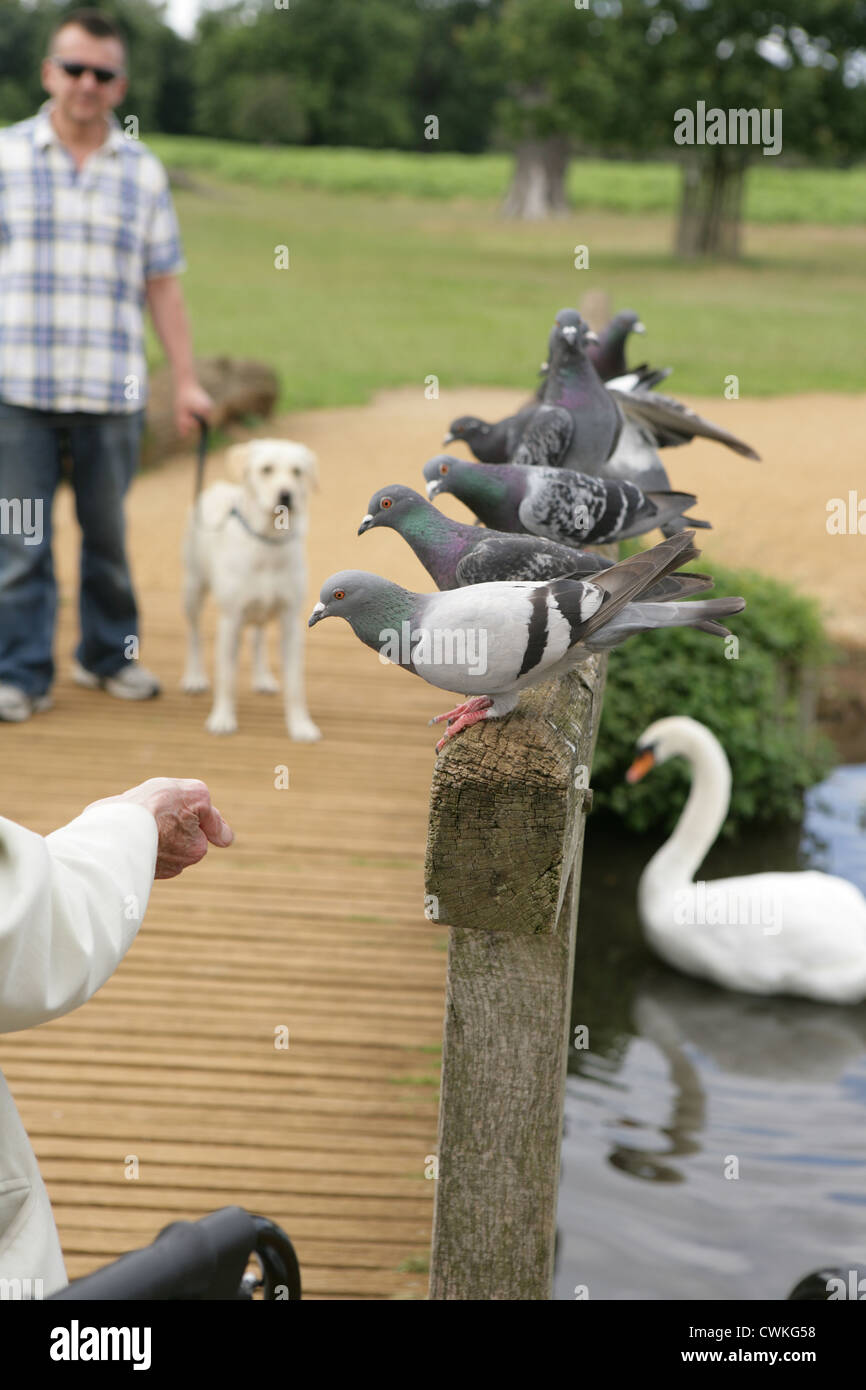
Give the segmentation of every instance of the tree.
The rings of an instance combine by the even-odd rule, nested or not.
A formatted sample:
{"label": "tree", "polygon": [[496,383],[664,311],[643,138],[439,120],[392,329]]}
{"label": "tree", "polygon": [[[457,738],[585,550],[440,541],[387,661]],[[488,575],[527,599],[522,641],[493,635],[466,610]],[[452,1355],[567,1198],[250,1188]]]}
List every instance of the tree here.
{"label": "tree", "polygon": [[240,137],[233,105],[225,100],[226,74],[260,80],[276,75],[291,79],[298,118],[303,117],[308,143],[401,148],[413,144],[409,96],[419,28],[419,12],[414,5],[398,6],[384,0],[293,0],[289,9],[277,9],[265,0],[255,5],[240,3],[226,10],[204,13],[198,27],[195,71],[197,84],[196,127],[204,134]]}
{"label": "tree", "polygon": [[501,73],[473,60],[470,40],[475,27],[500,11],[503,0],[417,0],[420,21],[416,44],[416,54],[410,89],[411,118],[415,148],[428,149],[429,141],[423,136],[427,116],[434,115],[439,119],[437,148],[475,153],[486,150],[491,140],[496,104],[503,92]]}
{"label": "tree", "polygon": [[583,10],[563,0],[505,0],[500,13],[492,13],[466,40],[476,66],[499,75],[505,94],[498,107],[499,134],[515,148],[515,169],[504,207],[506,215],[533,220],[566,210],[565,178],[572,153],[582,144],[596,144],[615,136],[617,116],[622,107],[616,87],[614,54],[621,30],[612,0],[596,0],[595,10]]}
{"label": "tree", "polygon": [[278,73],[268,73],[258,77],[244,75],[240,78],[233,111],[233,131],[239,138],[250,142],[272,144],[303,144],[309,131],[300,87],[290,76]]}
{"label": "tree", "polygon": [[504,209],[513,216],[542,217],[565,208],[565,178],[570,158],[580,146],[615,154],[678,156],[684,168],[677,242],[680,254],[738,254],[743,192],[747,168],[759,155],[759,143],[675,143],[676,112],[720,111],[744,113],[736,121],[738,132],[747,112],[781,112],[783,149],[840,163],[862,154],[862,133],[866,120],[866,91],[861,60],[866,29],[866,0],[663,0],[585,0],[586,9],[557,0],[506,0],[499,18],[478,27],[475,56],[507,77],[509,91],[501,109],[501,124],[516,149],[515,171]]}
{"label": "tree", "polygon": [[[854,54],[866,37],[866,4],[861,0],[787,0],[756,7],[756,0],[718,0],[698,5],[695,0],[667,0],[649,10],[644,0],[628,0],[624,18],[645,26],[645,73],[651,98],[646,118],[646,132],[668,145],[676,122],[680,135],[695,137],[676,147],[682,163],[682,194],[675,246],[681,255],[715,254],[734,258],[740,251],[742,206],[746,173],[756,159],[776,158],[781,150],[839,163],[862,151],[862,132],[866,116],[866,87],[852,82]],[[762,148],[776,149],[778,153],[763,155]],[[701,133],[707,143],[696,143]]]}

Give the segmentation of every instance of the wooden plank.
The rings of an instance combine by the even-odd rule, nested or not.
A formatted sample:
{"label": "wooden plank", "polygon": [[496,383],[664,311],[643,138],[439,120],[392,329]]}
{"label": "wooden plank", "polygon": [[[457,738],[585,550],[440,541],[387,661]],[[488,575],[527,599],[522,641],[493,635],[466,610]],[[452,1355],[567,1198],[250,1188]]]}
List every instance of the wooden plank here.
{"label": "wooden plank", "polygon": [[[132,705],[72,685],[64,657],[75,642],[73,586],[77,539],[67,489],[55,503],[56,558],[62,593],[57,647],[60,668],[53,711],[3,731],[3,814],[44,834],[76,816],[88,802],[156,775],[201,776],[237,832],[236,844],[173,881],[156,884],[137,940],[111,980],[84,1008],[37,1029],[0,1038],[0,1061],[34,1145],[55,1207],[69,1275],[76,1278],[147,1240],[167,1223],[238,1202],[300,1231],[305,1297],[344,1299],[425,1297],[427,1276],[397,1268],[428,1250],[434,1186],[424,1178],[426,1157],[435,1147],[437,1100],[436,1078],[444,992],[444,933],[424,919],[423,851],[434,738],[426,722],[437,706],[427,688],[381,666],[341,627],[322,625],[308,645],[309,705],[326,738],[318,745],[293,745],[286,737],[279,700],[249,694],[249,657],[242,659],[238,735],[219,740],[203,730],[209,699],[189,699],[177,689],[184,658],[179,556],[192,475],[191,459],[137,479],[129,504],[132,561],[144,618],[143,659],[165,682],[160,700]],[[358,498],[347,497],[340,450],[323,463],[324,484],[310,542],[311,592],[335,568],[333,516],[352,513],[344,532],[350,547],[366,500],[381,483],[379,453],[357,474]],[[383,758],[379,736],[384,718],[400,756]],[[389,571],[403,583],[414,576],[408,551]],[[133,1151],[140,1159],[139,1181],[123,1179],[124,1157]],[[276,1024],[289,1028],[289,1050],[274,1051]],[[289,767],[289,790],[274,789],[275,766]]]}

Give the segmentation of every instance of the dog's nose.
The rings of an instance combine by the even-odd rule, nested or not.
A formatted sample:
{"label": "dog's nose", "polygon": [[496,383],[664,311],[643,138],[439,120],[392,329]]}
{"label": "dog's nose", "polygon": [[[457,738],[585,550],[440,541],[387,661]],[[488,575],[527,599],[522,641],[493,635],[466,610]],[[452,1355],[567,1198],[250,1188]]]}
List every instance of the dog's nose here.
{"label": "dog's nose", "polygon": [[289,510],[291,510],[293,506],[292,496],[288,491],[282,491],[279,495],[278,503]]}

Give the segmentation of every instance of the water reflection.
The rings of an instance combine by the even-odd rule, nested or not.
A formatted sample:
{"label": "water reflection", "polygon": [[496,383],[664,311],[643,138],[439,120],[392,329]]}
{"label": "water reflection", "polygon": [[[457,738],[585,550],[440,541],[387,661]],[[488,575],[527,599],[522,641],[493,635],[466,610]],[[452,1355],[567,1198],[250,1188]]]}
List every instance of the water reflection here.
{"label": "water reflection", "polygon": [[[643,943],[635,907],[637,881],[656,844],[630,840],[591,822],[584,871],[572,1022],[585,1027],[589,1046],[574,1050],[569,1062],[555,1298],[571,1298],[576,1285],[587,1285],[591,1298],[690,1299],[783,1298],[805,1269],[863,1261],[866,1239],[866,1005],[847,1007],[736,994],[679,975],[655,960]],[[866,804],[866,767],[840,768],[809,796],[802,836],[793,828],[714,847],[702,871],[708,879],[729,874],[815,867],[850,878],[866,892],[866,838],[859,822]]]}

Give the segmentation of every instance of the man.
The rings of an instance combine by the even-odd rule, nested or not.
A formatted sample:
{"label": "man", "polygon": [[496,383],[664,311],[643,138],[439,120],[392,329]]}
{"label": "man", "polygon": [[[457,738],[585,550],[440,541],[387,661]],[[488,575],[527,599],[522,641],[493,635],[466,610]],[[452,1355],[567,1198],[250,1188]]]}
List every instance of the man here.
{"label": "man", "polygon": [[[102,986],[129,948],[140,926],[154,878],[171,878],[206,855],[208,842],[222,847],[231,843],[234,834],[211,803],[207,786],[196,780],[152,779],[123,794],[92,803],[69,825],[43,838],[0,817],[0,1034],[33,1027],[77,1008]],[[49,1295],[68,1282],[50,1203],[34,1154],[5,1081],[0,1074],[0,1280],[43,1280],[42,1294]]]}
{"label": "man", "polygon": [[124,134],[113,112],[127,90],[124,43],[114,22],[99,10],[78,10],[65,16],[53,34],[41,78],[50,97],[36,116],[0,132],[0,719],[19,721],[51,706],[56,588],[51,555],[51,508],[65,446],[71,456],[77,516],[81,527],[80,640],[72,673],[77,683],[130,700],[158,695],[159,681],[138,662],[138,615],[125,552],[123,499],[137,466],[146,395],[143,310],[146,302],[174,373],[176,423],[182,434],[190,431],[196,415],[208,415],[213,404],[195,379],[190,331],[177,275],[185,266],[165,170],[141,142]]}

